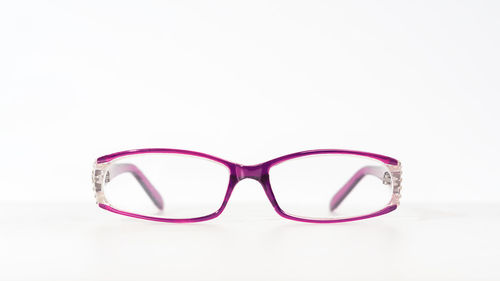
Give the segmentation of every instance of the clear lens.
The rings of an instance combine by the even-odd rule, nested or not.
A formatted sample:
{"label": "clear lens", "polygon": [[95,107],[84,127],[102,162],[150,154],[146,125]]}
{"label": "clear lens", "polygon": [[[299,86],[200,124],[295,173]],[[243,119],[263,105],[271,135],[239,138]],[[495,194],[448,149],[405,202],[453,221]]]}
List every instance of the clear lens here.
{"label": "clear lens", "polygon": [[205,216],[216,212],[222,205],[227,190],[229,179],[229,169],[222,164],[205,158],[178,154],[141,154],[121,158],[114,160],[107,170],[107,182],[103,189],[106,199],[112,207],[122,211],[154,217],[179,219],[186,218],[195,218]]}
{"label": "clear lens", "polygon": [[269,173],[272,189],[278,204],[283,211],[291,216],[305,218],[321,220],[348,218],[369,214],[380,210],[389,204],[392,197],[392,182],[389,171],[383,162],[366,157],[334,154],[322,154],[318,155],[301,157],[282,162],[271,168]]}

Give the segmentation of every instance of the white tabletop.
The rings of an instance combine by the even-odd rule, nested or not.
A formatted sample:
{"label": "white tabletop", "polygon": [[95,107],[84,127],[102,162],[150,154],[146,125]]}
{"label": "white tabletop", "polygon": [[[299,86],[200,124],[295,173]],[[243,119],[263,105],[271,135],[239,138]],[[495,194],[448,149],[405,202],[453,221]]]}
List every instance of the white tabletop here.
{"label": "white tabletop", "polygon": [[455,280],[500,280],[498,264],[500,245],[500,205],[474,204],[470,203],[447,205],[404,204],[391,214],[359,222],[317,225],[288,221],[275,214],[269,204],[240,204],[231,204],[219,218],[207,222],[191,224],[173,224],[144,221],[116,215],[100,209],[93,204],[3,203],[0,208],[1,237],[0,242],[1,280]]}

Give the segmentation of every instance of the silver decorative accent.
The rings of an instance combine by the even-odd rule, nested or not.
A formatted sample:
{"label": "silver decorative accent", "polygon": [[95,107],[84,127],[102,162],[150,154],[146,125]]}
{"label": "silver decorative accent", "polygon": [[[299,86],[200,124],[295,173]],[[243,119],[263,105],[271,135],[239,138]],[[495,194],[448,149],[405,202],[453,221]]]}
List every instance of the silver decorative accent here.
{"label": "silver decorative accent", "polygon": [[[392,203],[398,205],[399,205],[399,200],[401,196],[400,192],[402,188],[401,184],[402,182],[402,170],[401,165],[399,162],[398,165],[387,165],[389,170],[393,188],[393,196]],[[384,178],[385,180],[385,176],[384,174]]]}
{"label": "silver decorative accent", "polygon": [[102,190],[104,183],[105,183],[109,182],[110,178],[109,173],[107,170],[108,163],[101,164],[95,163],[94,166],[92,173],[93,191],[94,189],[96,201],[98,204],[103,203],[107,203],[103,193]]}
{"label": "silver decorative accent", "polygon": [[383,176],[383,180],[382,178],[383,184],[387,185],[391,185],[392,183],[391,174],[389,172],[385,172]]}

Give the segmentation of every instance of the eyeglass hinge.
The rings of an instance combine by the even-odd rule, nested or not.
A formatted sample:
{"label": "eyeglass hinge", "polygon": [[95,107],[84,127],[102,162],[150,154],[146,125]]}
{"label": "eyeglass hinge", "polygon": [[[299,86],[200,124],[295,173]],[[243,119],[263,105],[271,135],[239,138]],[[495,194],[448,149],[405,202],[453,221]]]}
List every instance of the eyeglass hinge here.
{"label": "eyeglass hinge", "polygon": [[101,191],[103,183],[107,183],[110,181],[110,177],[109,172],[106,172],[106,176],[104,178],[105,165],[102,165],[96,164],[92,173],[92,180],[94,187],[94,191],[98,192]]}
{"label": "eyeglass hinge", "polygon": [[396,166],[393,166],[390,170],[390,176],[392,180],[393,185],[394,193],[399,194],[401,189],[402,176],[402,172],[400,164]]}

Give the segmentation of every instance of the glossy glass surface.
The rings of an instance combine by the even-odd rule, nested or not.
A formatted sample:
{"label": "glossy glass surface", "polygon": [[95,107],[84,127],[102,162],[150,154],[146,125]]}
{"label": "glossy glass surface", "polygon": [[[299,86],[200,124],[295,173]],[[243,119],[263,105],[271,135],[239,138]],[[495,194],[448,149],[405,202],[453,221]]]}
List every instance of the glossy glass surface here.
{"label": "glossy glass surface", "polygon": [[[295,158],[281,163],[272,167],[269,172],[270,181],[275,198],[279,207],[286,213],[295,217],[323,220],[354,217],[368,214],[381,210],[387,206],[391,200],[393,191],[389,171],[382,162],[368,157],[337,154],[319,154],[315,155]],[[389,176],[384,183],[384,175]]]}
{"label": "glossy glass surface", "polygon": [[214,213],[221,207],[225,197],[229,180],[229,169],[222,164],[205,158],[180,154],[138,154],[115,159],[107,169],[107,181],[102,189],[110,206],[118,210],[152,217],[180,219],[202,217]]}

